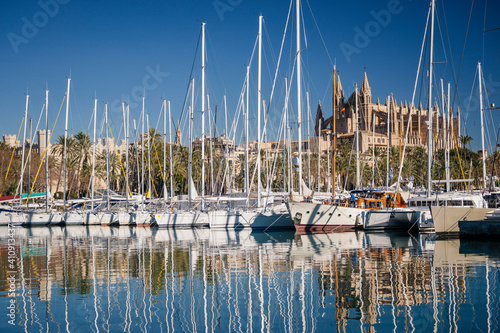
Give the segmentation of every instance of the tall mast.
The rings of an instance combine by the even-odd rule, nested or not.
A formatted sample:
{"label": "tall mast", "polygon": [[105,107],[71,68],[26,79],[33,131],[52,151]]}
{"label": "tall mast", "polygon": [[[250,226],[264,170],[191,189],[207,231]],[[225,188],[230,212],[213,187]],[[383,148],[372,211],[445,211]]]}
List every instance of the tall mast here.
{"label": "tall mast", "polygon": [[478,66],[479,88],[479,100],[481,123],[481,139],[482,155],[482,159],[483,181],[483,189],[486,189],[486,157],[484,143],[484,118],[482,91],[482,73],[481,64],[482,63],[478,62]]}
{"label": "tall mast", "polygon": [[151,147],[152,143],[154,146],[154,137],[151,137],[150,133],[149,118],[149,114],[146,114],[146,123],[148,138],[148,196],[150,200],[152,197],[152,193],[151,174]]}
{"label": "tall mast", "polygon": [[310,123],[311,125],[310,118],[310,111],[309,96],[309,92],[306,92],[307,114],[307,140],[308,144],[307,146],[308,166],[308,180],[307,184],[310,188],[311,180],[311,161],[310,142]]}
{"label": "tall mast", "polygon": [[318,130],[318,172],[317,187],[317,191],[320,192],[320,177],[321,171],[320,173],[321,161],[321,135],[322,127],[321,118],[319,119]]}
{"label": "tall mast", "polygon": [[[124,134],[125,140],[125,144],[127,141],[127,137],[126,118],[126,111],[125,104],[126,103],[122,102],[122,108],[123,122]],[[128,203],[129,199],[128,192],[128,173],[129,172],[125,171],[125,183],[126,199],[127,211],[128,209]],[[126,168],[128,168],[128,161],[126,161]]]}
{"label": "tall mast", "polygon": [[95,179],[95,163],[96,143],[96,126],[97,98],[95,98],[95,101],[93,113],[93,145],[92,164],[91,179],[92,179],[91,200],[91,204],[92,210],[94,207],[94,199]]}
{"label": "tall mast", "polygon": [[258,74],[257,91],[258,95],[257,108],[258,129],[257,130],[258,135],[257,154],[257,206],[261,208],[261,158],[260,154],[261,146],[261,88],[261,72],[262,50],[262,24],[263,16],[259,14],[259,21],[258,44]]}
{"label": "tall mast", "polygon": [[227,110],[226,95],[224,95],[223,99],[224,105],[225,121],[225,125],[226,145],[226,174],[227,172],[226,179],[227,179],[226,184],[229,186],[226,186],[226,192],[228,192],[230,183],[228,173],[229,175],[229,161],[228,136],[227,116]]}
{"label": "tall mast", "polygon": [[125,172],[126,188],[127,211],[129,207],[129,203],[128,205],[130,195],[129,188],[129,104],[127,104],[125,111],[124,128],[125,126],[124,132],[125,136],[126,158],[126,168]]}
{"label": "tall mast", "polygon": [[434,19],[435,15],[434,12],[435,4],[435,0],[431,0],[431,23],[430,46],[429,74],[428,100],[428,158],[427,181],[427,195],[431,197],[432,191],[432,179],[431,175],[432,167],[432,85],[433,67],[434,27]]}
{"label": "tall mast", "polygon": [[49,180],[48,159],[49,148],[48,117],[48,98],[49,90],[46,90],[45,107],[46,122],[45,143],[45,150],[46,148],[45,156],[46,186],[46,212],[48,212],[49,187]]}
{"label": "tall mast", "polygon": [[335,192],[336,188],[335,189],[336,161],[336,101],[337,97],[336,90],[336,68],[334,65],[333,78],[333,107],[332,114],[333,118],[332,135],[333,135],[332,139],[333,143],[332,166],[332,196],[335,196]]}
{"label": "tall mast", "polygon": [[[138,192],[140,192],[140,188],[141,180],[140,182],[141,177],[139,167],[140,167],[139,158],[139,151],[138,142],[139,140],[134,140],[135,142],[136,156],[137,176],[137,182]],[[138,135],[136,123],[135,119],[133,119],[134,137],[137,139],[137,133]],[[141,196],[141,202],[142,200],[142,194]]]}
{"label": "tall mast", "polygon": [[249,145],[248,141],[249,127],[248,121],[249,116],[248,112],[249,108],[249,71],[250,67],[247,65],[246,72],[246,105],[244,115],[245,115],[244,119],[245,125],[244,123],[245,129],[245,191],[247,195],[247,207],[249,198],[250,193],[249,176],[249,158],[248,153]]}
{"label": "tall mast", "polygon": [[[32,134],[33,136],[32,125],[32,118],[30,118],[30,123],[29,138],[30,142],[29,147],[29,151],[31,152],[33,145],[33,141]],[[32,156],[30,152],[28,155],[28,184],[31,180],[31,160],[32,162],[31,156]],[[27,205],[29,204],[27,203],[26,203]]]}
{"label": "tall mast", "polygon": [[143,95],[142,100],[142,105],[141,114],[142,122],[141,143],[141,194],[143,205],[144,205],[145,194],[144,183],[145,176],[144,155],[144,150],[145,142],[144,138],[145,128],[145,115],[144,117],[145,109],[145,98]]}
{"label": "tall mast", "polygon": [[[283,169],[284,167],[283,173],[284,177],[283,178],[283,188],[288,190],[291,196],[292,194],[291,190],[290,192],[290,187],[288,183],[289,178],[287,174],[287,173],[290,169],[290,165],[288,165],[288,170],[286,169],[287,161],[287,155],[286,153],[288,149],[288,135],[289,137],[288,128],[288,88],[287,79],[286,77],[284,78],[285,82],[285,101],[284,120],[283,118],[284,125],[284,129],[283,152]],[[290,153],[289,150],[288,153]]]}
{"label": "tall mast", "polygon": [[285,107],[286,123],[285,121],[287,133],[286,132],[287,143],[285,140],[285,144],[287,144],[288,156],[287,155],[288,163],[288,175],[287,180],[288,186],[288,190],[291,196],[293,193],[293,185],[292,160],[291,137],[290,123],[289,119],[290,117],[288,105],[289,103],[289,97],[290,91],[287,82],[287,78],[285,78],[286,93],[285,98]]}
{"label": "tall mast", "polygon": [[448,193],[450,190],[450,182],[448,169],[449,165],[448,157],[447,152],[448,148],[447,137],[447,119],[446,112],[447,114],[446,108],[447,102],[445,99],[444,90],[443,79],[440,79],[441,87],[442,112],[443,116],[443,146],[444,150],[445,168],[446,190]]}
{"label": "tall mast", "polygon": [[[446,170],[447,180],[450,180],[450,167],[449,163],[450,159],[451,136],[452,135],[448,135],[447,138],[447,148],[446,153],[447,159]],[[447,123],[447,127],[448,131],[452,131],[451,130],[450,126],[452,115],[450,112],[451,111],[450,100],[450,91],[451,87],[449,82],[448,84],[447,105],[448,119]],[[449,184],[447,188],[449,192],[450,189],[451,191],[451,187]]]}
{"label": "tall mast", "polygon": [[389,183],[389,177],[390,173],[389,171],[390,163],[390,131],[391,133],[390,119],[391,107],[390,107],[392,99],[392,96],[390,96],[388,104],[387,102],[388,107],[387,116],[387,147],[386,168],[386,191],[388,191]]}
{"label": "tall mast", "polygon": [[373,144],[372,161],[372,188],[375,188],[375,113],[373,113],[372,126],[372,140]]}
{"label": "tall mast", "polygon": [[105,103],[105,120],[106,136],[105,141],[106,139],[106,175],[107,195],[107,208],[109,211],[110,207],[110,176],[109,178],[110,171],[109,150],[109,144],[108,123],[108,116],[107,103]]}
{"label": "tall mast", "polygon": [[64,158],[63,156],[64,164],[64,172],[63,193],[63,210],[67,209],[66,208],[67,198],[67,188],[66,190],[67,182],[67,148],[68,126],[68,120],[69,106],[70,84],[71,78],[68,78],[67,86],[66,99],[65,125],[64,140],[64,153],[63,151]]}
{"label": "tall mast", "polygon": [[208,142],[210,154],[210,188],[210,194],[212,194],[213,186],[213,168],[212,147],[211,136],[212,138],[211,131],[211,112],[209,95],[207,94],[206,98],[207,100],[208,123],[208,132],[209,130],[208,137],[209,138]]}
{"label": "tall mast", "polygon": [[355,106],[356,118],[355,122],[356,130],[356,189],[360,189],[360,168],[359,149],[359,129],[358,131],[359,123],[358,125],[359,120],[358,99],[358,92],[357,83],[355,83]]}
{"label": "tall mast", "polygon": [[166,140],[166,128],[167,116],[166,101],[164,98],[163,102],[164,120],[163,133],[164,131],[163,140],[163,182],[164,184],[163,189],[164,197],[164,201],[166,201],[168,197],[167,191],[166,180]]}
{"label": "tall mast", "polygon": [[170,168],[170,197],[172,200],[173,194],[173,167],[172,140],[171,121],[171,116],[170,101],[168,101],[168,108],[169,128],[169,143],[170,141],[169,148]]}
{"label": "tall mast", "polygon": [[302,147],[301,124],[301,63],[300,28],[300,0],[297,0],[296,5],[296,18],[297,22],[296,27],[296,36],[297,68],[297,106],[298,120],[297,118],[298,126],[298,157],[299,175],[298,173],[299,183],[299,188],[298,186],[299,195],[302,195],[302,186],[301,188],[300,183],[302,180]]}
{"label": "tall mast", "polygon": [[189,110],[188,133],[189,146],[188,167],[188,195],[189,207],[191,207],[193,193],[192,192],[193,181],[192,178],[192,126],[193,118],[194,96],[194,78],[192,78],[191,81],[191,104]]}
{"label": "tall mast", "polygon": [[201,138],[201,188],[202,208],[204,208],[205,183],[205,149],[204,145],[205,135],[205,22],[202,22],[202,79],[201,88],[202,108],[201,113],[202,111],[202,117],[201,121],[202,123],[201,127],[202,131]]}
{"label": "tall mast", "polygon": [[[24,171],[25,171],[24,166],[25,152],[26,132],[26,128],[29,100],[29,95],[26,95],[26,104],[24,118],[24,132],[22,144],[22,162],[21,167],[20,188],[20,195],[19,197],[20,201],[20,205],[22,202],[23,185]],[[28,177],[28,181],[29,183],[29,179]],[[31,145],[31,140],[30,143]]]}

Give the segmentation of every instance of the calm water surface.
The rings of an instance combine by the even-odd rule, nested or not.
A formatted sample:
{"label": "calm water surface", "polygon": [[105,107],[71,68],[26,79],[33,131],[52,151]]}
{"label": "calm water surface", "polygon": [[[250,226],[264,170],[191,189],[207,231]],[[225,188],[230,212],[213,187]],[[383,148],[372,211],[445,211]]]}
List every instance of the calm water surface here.
{"label": "calm water surface", "polygon": [[300,235],[293,232],[262,232],[200,229],[168,230],[128,227],[113,228],[68,226],[55,227],[0,229],[1,270],[0,275],[0,332],[11,332],[302,332],[499,332],[500,295],[499,278],[500,246],[491,241],[439,240],[432,234],[371,233],[357,232]]}

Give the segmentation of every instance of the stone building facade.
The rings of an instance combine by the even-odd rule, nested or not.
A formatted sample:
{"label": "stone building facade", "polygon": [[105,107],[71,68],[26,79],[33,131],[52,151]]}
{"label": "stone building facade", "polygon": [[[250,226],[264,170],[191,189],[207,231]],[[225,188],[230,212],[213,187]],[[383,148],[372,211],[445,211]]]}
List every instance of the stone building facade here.
{"label": "stone building facade", "polygon": [[[373,104],[371,90],[365,71],[362,83],[357,94],[357,113],[356,109],[356,95],[355,91],[346,99],[339,77],[337,84],[335,97],[335,128],[338,139],[347,138],[352,142],[355,148],[356,128],[359,132],[360,146],[361,153],[371,150],[374,145],[379,148],[386,149],[388,139],[390,146],[398,146],[404,144],[408,123],[411,116],[411,122],[408,134],[407,147],[422,147],[427,151],[428,121],[428,110],[423,108],[421,102],[418,108],[411,109],[410,105],[405,101],[398,105],[396,99],[391,96],[389,101],[380,104],[379,97]],[[448,113],[444,116],[436,102],[432,110],[433,122],[433,144],[435,148],[440,149],[444,147],[444,132],[443,125],[446,118],[446,126],[449,122],[448,138],[451,133],[457,139],[460,135],[460,109],[456,111],[455,116],[449,117]],[[326,119],[319,103],[316,116],[315,135],[317,138],[321,127],[321,141],[326,141],[333,129],[333,116]],[[454,112],[450,110],[450,115]]]}

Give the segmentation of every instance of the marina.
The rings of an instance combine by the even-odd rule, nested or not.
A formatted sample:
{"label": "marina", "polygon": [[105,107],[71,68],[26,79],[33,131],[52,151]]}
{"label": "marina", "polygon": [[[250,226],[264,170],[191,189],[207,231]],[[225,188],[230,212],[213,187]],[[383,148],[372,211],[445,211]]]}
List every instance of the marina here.
{"label": "marina", "polygon": [[[14,325],[9,325],[6,320],[0,321],[0,330],[13,332],[52,331],[62,329],[67,332],[123,331],[187,331],[238,332],[269,330],[274,332],[357,331],[375,332],[468,331],[496,332],[499,328],[500,300],[499,272],[500,254],[496,241],[461,239],[438,239],[434,234],[412,234],[393,232],[296,233],[292,231],[269,232],[253,231],[249,228],[237,230],[145,228],[141,227],[56,226],[54,227],[16,228],[14,232],[16,260],[15,275],[15,297],[9,296],[10,284],[6,269],[0,273],[0,296],[3,312],[14,299]],[[2,266],[7,267],[8,237],[2,236],[0,242]],[[7,227],[1,227],[1,235],[7,235]]]}
{"label": "marina", "polygon": [[0,92],[3,140],[0,144],[0,296],[0,332],[406,332],[500,332],[500,168],[500,121],[494,101],[500,98],[498,76],[499,51],[498,3],[463,0],[323,2],[292,0],[286,2],[214,1],[197,3],[145,1],[139,3],[110,0],[105,3],[42,0],[33,4],[8,2],[0,26],[10,44],[5,56]]}

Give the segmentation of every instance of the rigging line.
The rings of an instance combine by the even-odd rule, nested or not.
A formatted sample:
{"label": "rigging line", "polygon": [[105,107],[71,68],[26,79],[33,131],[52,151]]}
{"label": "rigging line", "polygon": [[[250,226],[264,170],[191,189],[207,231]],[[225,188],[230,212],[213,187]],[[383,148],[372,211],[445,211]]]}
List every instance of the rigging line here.
{"label": "rigging line", "polygon": [[470,109],[470,105],[471,103],[474,90],[475,86],[475,81],[478,76],[478,71],[476,66],[476,70],[475,75],[473,80],[473,84],[471,88],[471,91],[468,106],[467,104],[467,108],[464,113],[464,122],[463,120],[464,126],[464,133],[466,134],[468,133],[467,128],[467,122],[468,114]]}
{"label": "rigging line", "polygon": [[[32,193],[38,176],[45,159],[45,157],[49,148],[47,144],[47,147],[45,148],[44,153],[40,161],[39,167],[36,174],[35,178],[31,187],[30,192],[27,197],[26,200],[25,206],[27,206],[29,200]],[[50,143],[50,141],[52,137],[54,129],[56,125],[63,105],[66,98],[66,94],[65,94],[62,101],[54,124],[51,132],[49,138],[48,142]],[[48,193],[46,193],[46,200],[48,200]],[[47,104],[45,107],[47,108]],[[45,134],[48,135],[48,133]]]}
{"label": "rigging line", "polygon": [[[443,29],[446,33],[448,45],[447,45],[450,55],[449,60],[450,58],[450,69],[452,77],[454,83],[456,88],[456,93],[458,90],[458,78],[455,77],[454,63],[451,49],[449,33],[447,27],[446,14],[445,16],[444,9],[444,4],[443,7],[444,27]],[[440,28],[441,39],[443,43],[443,34],[441,24],[441,22],[439,18],[439,15],[437,15],[439,30]],[[459,106],[461,103],[460,97],[457,93],[458,103]],[[446,52],[444,49],[445,53],[445,58],[446,56]],[[452,103],[452,107],[453,105],[455,103]],[[436,9],[439,10],[439,8]],[[464,47],[465,49],[465,44]]]}
{"label": "rigging line", "polygon": [[[398,176],[397,181],[396,189],[398,192],[400,185],[400,180],[402,172],[404,161],[405,152],[407,144],[410,127],[411,124],[412,114],[411,114],[414,108],[414,103],[420,70],[422,63],[422,58],[426,41],[427,31],[431,14],[432,7],[430,5],[428,10],[427,20],[424,32],[424,35],[422,43],[419,61],[414,87],[410,109],[408,116],[408,121],[405,136],[403,150],[400,158],[401,162],[399,166]],[[428,114],[430,111],[428,109]]]}
{"label": "rigging line", "polygon": [[452,102],[452,106],[454,105],[455,101],[455,97],[457,97],[458,91],[458,84],[461,72],[462,65],[465,52],[465,48],[467,40],[470,25],[472,13],[472,11],[474,4],[474,0],[472,0],[467,26],[466,33],[463,46],[462,53],[459,66],[458,73],[455,85],[455,89]]}
{"label": "rigging line", "polygon": [[189,77],[184,100],[182,109],[179,119],[182,119],[184,115],[186,104],[189,97],[189,92],[191,84],[191,79],[193,78],[193,74],[196,60],[196,56],[198,51],[202,33],[202,28],[200,28],[200,30],[196,47],[192,65]]}
{"label": "rigging line", "polygon": [[325,42],[318,25],[314,15],[311,8],[308,0],[306,0],[306,2],[310,11],[314,22],[319,34],[322,41],[323,45],[324,46],[333,69],[334,65],[333,62]]}
{"label": "rigging line", "polygon": [[[445,77],[446,70],[447,66],[446,65],[449,64],[449,60],[447,54],[447,49],[445,44],[444,33],[444,27],[446,27],[446,22],[444,22],[444,26],[443,26],[439,15],[436,15],[437,19],[437,24],[439,33],[441,38],[441,42],[443,50],[444,57],[445,59],[444,64],[445,64],[441,77]],[[443,16],[445,21],[446,21],[444,11],[443,9]],[[449,49],[450,55],[450,59],[452,59],[451,53],[451,49]],[[435,90],[437,91],[438,89],[436,85],[435,86]],[[435,80],[437,80],[435,74],[434,79]],[[436,60],[432,63],[436,64]],[[438,96],[440,95],[438,92]],[[435,9],[438,10],[438,8]]]}
{"label": "rigging line", "polygon": [[[7,180],[8,176],[14,156],[16,151],[17,143],[19,139],[20,134],[23,124],[25,120],[25,117],[23,116],[15,142],[11,156],[10,160],[2,186],[0,193],[0,197],[2,195],[4,190],[5,184]],[[23,146],[25,143],[26,142],[23,142]]]}
{"label": "rigging line", "polygon": [[286,34],[287,29],[288,31],[288,27],[293,0],[290,1],[289,11],[287,17],[287,19],[284,30],[281,44],[280,51],[277,64],[274,78],[271,92],[268,107],[269,110],[271,108],[271,104],[273,100],[274,92],[278,73],[280,64],[281,62],[281,58],[283,50]]}
{"label": "rigging line", "polygon": [[[213,61],[215,64],[215,68],[217,69],[217,73],[219,74],[217,77],[217,81],[221,80],[222,82],[222,87],[225,92],[226,90],[224,79],[221,72],[220,67],[218,63],[215,59],[216,59],[215,54],[213,47],[213,43],[211,42],[211,38],[208,29],[205,28],[205,32],[209,42],[208,44],[208,48],[211,52]],[[215,102],[218,102],[218,100],[215,100]],[[219,81],[219,86],[220,85],[221,85]],[[212,94],[213,96],[216,94]],[[208,63],[208,58],[207,61]]]}

